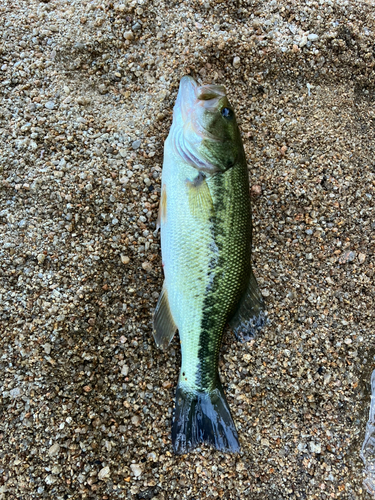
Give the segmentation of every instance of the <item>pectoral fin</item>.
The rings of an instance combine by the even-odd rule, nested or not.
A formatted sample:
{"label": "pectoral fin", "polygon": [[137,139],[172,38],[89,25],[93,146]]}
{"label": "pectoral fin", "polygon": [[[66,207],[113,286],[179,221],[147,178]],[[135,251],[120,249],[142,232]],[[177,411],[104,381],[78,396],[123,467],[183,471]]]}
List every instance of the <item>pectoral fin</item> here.
{"label": "pectoral fin", "polygon": [[213,203],[209,188],[204,174],[201,171],[198,176],[192,181],[186,179],[186,183],[188,190],[188,197],[189,207],[192,215],[196,217],[204,216],[207,217],[212,215],[214,210]]}
{"label": "pectoral fin", "polygon": [[153,324],[153,334],[157,347],[163,350],[167,348],[173,337],[177,329],[177,327],[174,321],[170,310],[166,288],[165,290],[164,285],[154,313]]}
{"label": "pectoral fin", "polygon": [[159,209],[157,221],[157,229],[160,229],[162,223],[165,223],[167,218],[167,193],[165,184],[163,184],[161,193],[161,197],[159,205]]}
{"label": "pectoral fin", "polygon": [[264,302],[255,277],[251,270],[251,274],[248,287],[240,301],[237,310],[229,322],[230,326],[239,341],[244,342],[254,338],[255,334],[259,331],[266,321],[266,316]]}

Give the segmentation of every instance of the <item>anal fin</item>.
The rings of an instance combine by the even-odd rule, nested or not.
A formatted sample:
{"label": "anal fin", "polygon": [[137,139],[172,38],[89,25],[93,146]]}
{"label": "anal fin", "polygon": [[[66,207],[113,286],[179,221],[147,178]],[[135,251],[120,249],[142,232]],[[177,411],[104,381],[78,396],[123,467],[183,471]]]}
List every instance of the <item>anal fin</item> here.
{"label": "anal fin", "polygon": [[153,334],[157,347],[163,350],[167,348],[173,337],[177,329],[177,327],[173,319],[170,309],[169,305],[167,292],[164,286],[163,287],[154,313],[153,322]]}
{"label": "anal fin", "polygon": [[244,342],[254,338],[255,334],[259,331],[266,321],[266,315],[264,301],[259,289],[256,279],[252,270],[251,273],[249,283],[247,288],[239,303],[237,310],[229,322],[229,325],[239,341]]}

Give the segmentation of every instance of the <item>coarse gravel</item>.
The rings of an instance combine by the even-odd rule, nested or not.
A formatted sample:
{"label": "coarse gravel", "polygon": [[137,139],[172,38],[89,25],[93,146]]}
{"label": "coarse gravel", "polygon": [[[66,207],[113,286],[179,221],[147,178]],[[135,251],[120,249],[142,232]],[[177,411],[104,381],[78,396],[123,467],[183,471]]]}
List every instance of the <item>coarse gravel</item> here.
{"label": "coarse gravel", "polygon": [[[370,373],[374,367],[375,133],[375,5],[373,1],[320,0],[250,1],[193,0],[189,1],[3,0],[0,6],[0,218],[0,499],[242,499],[370,499],[363,485],[363,465],[359,457],[368,414]],[[229,330],[224,340],[220,365],[223,382],[240,437],[241,451],[238,455],[223,454],[205,446],[185,456],[172,455],[170,428],[180,359],[178,335],[166,353],[157,350],[152,339],[151,318],[162,284],[159,236],[156,229],[163,144],[169,130],[179,79],[189,73],[201,82],[225,84],[239,119],[248,160],[254,223],[253,262],[271,321],[252,343],[237,344]]]}

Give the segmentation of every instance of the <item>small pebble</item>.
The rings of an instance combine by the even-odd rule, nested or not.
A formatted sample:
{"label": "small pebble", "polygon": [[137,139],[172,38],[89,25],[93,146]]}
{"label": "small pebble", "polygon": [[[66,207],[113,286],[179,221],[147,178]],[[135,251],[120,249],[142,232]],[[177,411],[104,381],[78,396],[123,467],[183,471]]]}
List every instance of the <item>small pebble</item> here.
{"label": "small pebble", "polygon": [[339,259],[339,263],[341,264],[345,264],[346,263],[351,262],[355,259],[356,255],[356,252],[352,251],[346,251],[342,253]]}
{"label": "small pebble", "polygon": [[[90,104],[91,101],[90,98],[89,98],[85,96],[79,96],[76,101],[78,101],[76,102],[82,106],[85,106],[89,104]],[[79,120],[82,124],[82,118],[81,120],[77,119],[78,122]]]}
{"label": "small pebble", "polygon": [[330,384],[329,383],[331,379],[331,374],[329,373],[327,374],[325,374],[324,377],[324,385]]}
{"label": "small pebble", "polygon": [[130,464],[130,467],[132,472],[135,477],[139,477],[142,473],[142,469],[140,465],[141,464]]}
{"label": "small pebble", "polygon": [[125,31],[123,35],[124,39],[131,41],[134,39],[134,35],[132,31]]}
{"label": "small pebble", "polygon": [[366,254],[362,253],[359,253],[358,256],[358,260],[360,264],[363,264],[366,259]]}
{"label": "small pebble", "polygon": [[133,416],[131,420],[132,424],[136,426],[140,425],[141,421],[141,419],[138,415],[134,415],[136,416]]}
{"label": "small pebble", "polygon": [[241,64],[241,60],[240,57],[236,56],[237,57],[234,57],[233,62],[233,66],[236,70],[237,69],[239,68]]}
{"label": "small pebble", "polygon": [[149,262],[143,262],[142,265],[142,267],[145,271],[150,272],[151,272],[153,268],[151,263]]}
{"label": "small pebble", "polygon": [[60,446],[59,443],[55,443],[49,448],[48,453],[50,457],[52,457],[58,455],[60,450]]}
{"label": "small pebble", "polygon": [[314,453],[320,454],[321,452],[321,444],[319,443],[314,443],[312,440],[309,445],[310,449],[311,452]]}
{"label": "small pebble", "polygon": [[140,146],[141,144],[141,140],[137,140],[132,143],[132,148],[133,150],[137,150]]}
{"label": "small pebble", "polygon": [[127,256],[123,254],[120,255],[120,256],[122,264],[128,264],[130,262],[130,258]]}
{"label": "small pebble", "polygon": [[49,355],[51,351],[52,347],[51,344],[47,343],[43,345],[44,350],[47,355]]}
{"label": "small pebble", "polygon": [[20,396],[22,393],[21,389],[18,387],[15,388],[9,391],[9,393],[12,398],[16,398]]}
{"label": "small pebble", "polygon": [[106,466],[100,470],[98,474],[98,479],[100,480],[104,480],[110,476],[110,467],[108,466]]}
{"label": "small pebble", "polygon": [[55,484],[58,480],[58,479],[55,475],[51,474],[49,475],[45,478],[45,480],[46,484],[50,485]]}
{"label": "small pebble", "polygon": [[46,255],[44,254],[38,254],[37,257],[38,263],[41,264],[43,263],[46,257]]}
{"label": "small pebble", "polygon": [[261,196],[262,192],[262,187],[259,185],[253,185],[250,190],[250,193],[251,197],[256,198],[260,196]]}

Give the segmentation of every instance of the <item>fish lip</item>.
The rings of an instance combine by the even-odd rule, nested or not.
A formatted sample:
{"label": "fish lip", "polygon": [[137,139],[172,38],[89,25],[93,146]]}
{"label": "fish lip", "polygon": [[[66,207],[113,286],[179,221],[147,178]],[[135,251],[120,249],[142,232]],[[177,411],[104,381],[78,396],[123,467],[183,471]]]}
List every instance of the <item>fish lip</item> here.
{"label": "fish lip", "polygon": [[176,101],[174,108],[174,117],[178,123],[179,120],[182,125],[187,122],[196,102],[196,90],[198,86],[197,82],[190,76],[186,75],[181,79],[178,93]]}
{"label": "fish lip", "polygon": [[191,76],[186,75],[181,79],[177,97],[174,109],[174,118],[183,125],[188,121],[195,106],[199,106],[205,108],[206,110],[215,109],[219,100],[226,96],[225,86],[212,84],[199,85]]}

